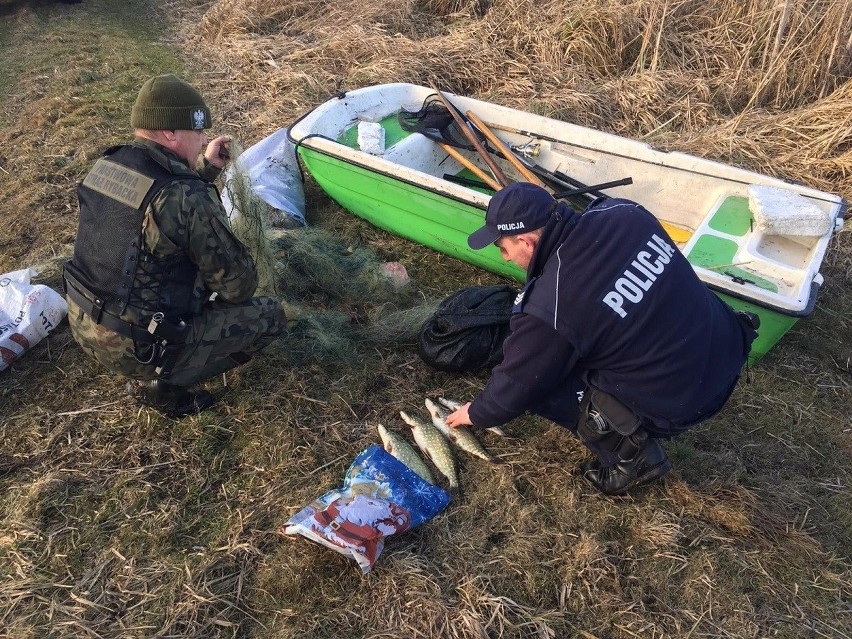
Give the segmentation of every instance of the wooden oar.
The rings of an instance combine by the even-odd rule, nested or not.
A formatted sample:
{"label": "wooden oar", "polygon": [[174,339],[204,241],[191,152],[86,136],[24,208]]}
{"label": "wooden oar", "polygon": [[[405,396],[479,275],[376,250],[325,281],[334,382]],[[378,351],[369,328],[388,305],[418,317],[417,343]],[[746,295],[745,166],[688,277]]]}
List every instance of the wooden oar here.
{"label": "wooden oar", "polygon": [[504,158],[512,164],[521,174],[527,181],[544,188],[545,184],[536,176],[530,170],[525,167],[506,144],[490,130],[488,126],[474,113],[469,109],[465,114],[486,137],[502,154]]}
{"label": "wooden oar", "polygon": [[471,129],[458,110],[443,94],[440,90],[433,85],[430,85],[433,90],[452,116],[458,127],[464,135],[473,146],[488,166],[494,175],[495,179],[503,186],[509,185],[510,181],[493,159],[484,147],[479,139]]}
{"label": "wooden oar", "polygon": [[495,180],[479,167],[462,155],[459,151],[447,144],[438,142],[438,146],[481,179],[488,184],[489,187],[496,191],[500,190],[503,187],[495,181]]}

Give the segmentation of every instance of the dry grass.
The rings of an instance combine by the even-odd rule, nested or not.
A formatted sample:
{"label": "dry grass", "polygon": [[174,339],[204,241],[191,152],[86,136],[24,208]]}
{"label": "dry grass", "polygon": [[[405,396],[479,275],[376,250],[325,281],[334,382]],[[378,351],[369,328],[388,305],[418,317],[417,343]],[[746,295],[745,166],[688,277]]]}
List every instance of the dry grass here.
{"label": "dry grass", "polygon": [[[281,234],[274,245],[279,294],[304,315],[291,335],[242,368],[207,384],[222,400],[204,415],[174,422],[126,401],[122,381],[83,356],[64,325],[0,378],[0,638],[58,637],[453,638],[807,637],[840,639],[852,636],[852,501],[849,493],[852,234],[844,230],[834,240],[822,270],[826,281],[813,316],[799,323],[750,374],[720,415],[666,446],[676,468],[665,481],[631,497],[612,500],[596,495],[573,471],[586,453],[566,431],[535,418],[513,422],[511,439],[482,438],[504,465],[460,458],[463,495],[434,521],[390,542],[373,573],[360,577],[353,563],[319,546],[279,534],[289,515],[341,481],[350,459],[376,440],[376,422],[399,428],[398,411],[421,412],[423,396],[472,397],[486,376],[455,376],[428,370],[417,357],[412,333],[439,298],[465,285],[497,283],[495,276],[378,231],[342,211],[308,181],[309,232]],[[780,175],[851,197],[852,7],[839,1],[543,0],[368,0],[356,6],[320,0],[132,0],[119,6],[106,0],[67,5],[46,2],[0,3],[0,271],[41,262],[45,281],[58,288],[58,261],[68,252],[76,227],[73,186],[104,147],[128,137],[127,115],[138,85],[151,74],[184,69],[208,97],[218,127],[248,146],[339,90],[398,79],[426,83]],[[403,262],[414,282],[405,293],[395,291],[376,269],[388,259]],[[157,5],[175,21],[174,30],[158,35],[137,20]]]}
{"label": "dry grass", "polygon": [[[356,16],[342,5],[266,0],[216,2],[205,14],[194,42],[205,57],[220,60],[220,71],[230,78],[218,100],[229,110],[229,124],[264,134],[338,91],[366,84],[397,81],[436,82],[446,89],[636,137],[650,137],[671,148],[699,149],[736,163],[849,193],[848,123],[849,96],[847,80],[852,76],[852,12],[847,3],[790,1],[786,3],[672,0],[577,2],[416,2],[401,0],[362,3]],[[773,159],[772,166],[752,148],[739,149],[741,137],[750,142],[753,130],[774,125],[780,112],[786,115],[783,125],[801,136],[774,136],[789,141],[802,152],[793,157],[773,153],[769,131],[756,145]],[[253,92],[252,108],[229,99],[235,84]],[[213,56],[226,45],[228,56]],[[825,128],[835,122],[833,137]],[[801,137],[811,142],[802,149]]]}

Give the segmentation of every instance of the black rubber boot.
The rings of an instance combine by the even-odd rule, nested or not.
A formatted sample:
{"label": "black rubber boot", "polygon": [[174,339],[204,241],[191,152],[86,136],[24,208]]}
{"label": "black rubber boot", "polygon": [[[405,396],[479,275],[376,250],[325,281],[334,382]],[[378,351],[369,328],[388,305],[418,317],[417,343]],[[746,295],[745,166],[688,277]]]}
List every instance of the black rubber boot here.
{"label": "black rubber boot", "polygon": [[581,474],[585,475],[586,469],[613,465],[619,461],[615,451],[624,436],[614,429],[610,423],[595,409],[588,407],[585,413],[585,418],[581,420],[577,430],[577,435],[580,440],[595,456],[592,460],[589,460],[580,465]]}
{"label": "black rubber boot", "polygon": [[667,473],[672,466],[663,449],[655,439],[649,437],[646,431],[640,429],[630,435],[623,437],[614,451],[620,460],[609,466],[603,466],[596,460],[582,464],[581,469],[585,478],[606,495],[622,495],[634,487],[654,481]]}
{"label": "black rubber boot", "polygon": [[161,380],[145,381],[137,395],[139,402],[156,410],[174,419],[197,414],[209,408],[215,404],[215,400],[212,394],[203,390],[191,391],[186,388],[169,384]]}

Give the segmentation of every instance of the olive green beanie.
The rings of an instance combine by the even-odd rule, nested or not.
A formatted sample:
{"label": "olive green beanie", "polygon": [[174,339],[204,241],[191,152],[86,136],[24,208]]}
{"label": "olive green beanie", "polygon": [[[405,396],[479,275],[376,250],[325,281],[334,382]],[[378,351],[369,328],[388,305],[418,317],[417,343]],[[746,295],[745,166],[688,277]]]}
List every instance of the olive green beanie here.
{"label": "olive green beanie", "polygon": [[183,80],[172,74],[155,76],[144,83],[132,108],[131,115],[131,126],[136,129],[157,130],[198,130],[211,128],[212,124],[210,112],[199,92]]}

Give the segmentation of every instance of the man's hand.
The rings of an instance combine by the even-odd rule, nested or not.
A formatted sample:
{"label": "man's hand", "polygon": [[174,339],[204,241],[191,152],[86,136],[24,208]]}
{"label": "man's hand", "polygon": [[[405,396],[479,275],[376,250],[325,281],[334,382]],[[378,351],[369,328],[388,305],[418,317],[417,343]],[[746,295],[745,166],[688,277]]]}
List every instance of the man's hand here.
{"label": "man's hand", "polygon": [[456,428],[465,425],[472,425],[468,412],[471,402],[468,402],[446,417],[445,422],[452,428]]}
{"label": "man's hand", "polygon": [[206,148],[204,156],[210,163],[220,169],[224,167],[230,159],[230,151],[229,149],[232,138],[227,135],[223,135],[217,137],[210,141]]}

